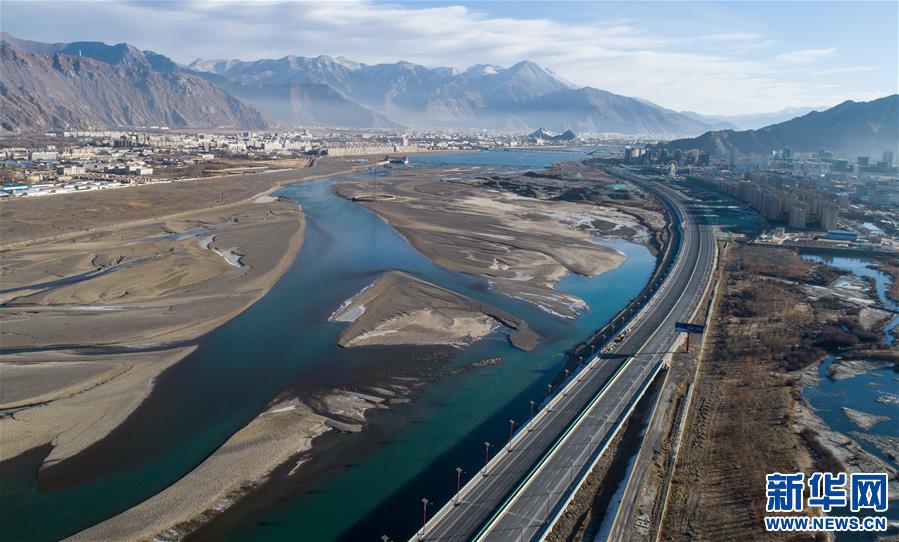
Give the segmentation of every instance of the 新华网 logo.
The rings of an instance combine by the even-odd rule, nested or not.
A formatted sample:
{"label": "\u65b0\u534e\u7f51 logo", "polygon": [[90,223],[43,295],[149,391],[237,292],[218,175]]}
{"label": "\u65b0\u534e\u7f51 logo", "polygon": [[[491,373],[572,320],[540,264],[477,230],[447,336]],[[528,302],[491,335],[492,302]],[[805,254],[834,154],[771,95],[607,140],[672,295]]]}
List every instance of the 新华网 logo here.
{"label": "\u65b0\u534e\u7f51 logo", "polygon": [[[766,475],[766,512],[784,514],[764,517],[766,530],[771,531],[884,531],[888,528],[886,516],[856,515],[835,516],[829,514],[835,509],[847,509],[853,513],[869,512],[886,513],[889,505],[889,478],[887,473],[844,473],[816,472],[807,477],[801,473],[774,473]],[[786,515],[792,513],[806,511],[819,510],[824,515]]]}

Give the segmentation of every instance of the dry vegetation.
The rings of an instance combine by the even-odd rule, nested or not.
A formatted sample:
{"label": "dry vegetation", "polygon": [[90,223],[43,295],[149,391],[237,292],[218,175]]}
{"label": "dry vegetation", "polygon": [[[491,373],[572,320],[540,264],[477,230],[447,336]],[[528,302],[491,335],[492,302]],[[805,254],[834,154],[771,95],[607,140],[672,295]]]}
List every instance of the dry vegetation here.
{"label": "dry vegetation", "polygon": [[670,492],[670,498],[662,532],[664,540],[751,540],[784,539],[763,531],[765,473],[835,468],[836,461],[809,430],[797,435],[790,422],[798,391],[795,380],[785,374],[820,360],[833,348],[850,347],[872,340],[872,335],[857,325],[857,311],[832,298],[820,298],[812,303],[802,289],[802,283],[824,285],[837,276],[833,269],[802,260],[796,253],[745,247],[735,247],[726,263],[725,292],[718,305],[719,317],[709,333],[707,354],[698,376],[696,390]]}
{"label": "dry vegetation", "polygon": [[895,302],[899,302],[899,262],[896,258],[885,262],[880,265],[881,270],[888,274],[892,280],[889,287],[886,292],[886,296]]}

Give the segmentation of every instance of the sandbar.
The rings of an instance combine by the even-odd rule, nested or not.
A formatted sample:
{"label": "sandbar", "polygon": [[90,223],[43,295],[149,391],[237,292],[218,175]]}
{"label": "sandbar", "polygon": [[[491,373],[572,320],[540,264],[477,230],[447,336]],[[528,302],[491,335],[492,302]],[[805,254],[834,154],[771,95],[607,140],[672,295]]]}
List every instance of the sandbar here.
{"label": "sandbar", "polygon": [[[524,196],[510,190],[488,187],[483,180],[465,181],[431,180],[418,170],[398,173],[387,179],[345,182],[335,186],[335,192],[372,210],[385,219],[417,249],[436,263],[450,270],[486,277],[495,290],[532,303],[559,317],[572,318],[589,308],[581,298],[553,289],[556,283],[571,272],[592,277],[618,267],[625,259],[624,254],[595,242],[601,232],[594,226],[598,220],[625,226],[632,231],[644,231],[641,219],[607,205]],[[519,193],[527,191],[533,179],[516,178]]]}
{"label": "sandbar", "polygon": [[351,322],[339,336],[338,345],[345,347],[372,345],[440,345],[463,346],[479,339],[494,331],[500,324],[512,328],[508,338],[513,345],[524,350],[531,350],[536,347],[539,339],[523,320],[505,311],[398,271],[391,271],[384,274],[358,294],[343,304],[332,316],[332,320]]}

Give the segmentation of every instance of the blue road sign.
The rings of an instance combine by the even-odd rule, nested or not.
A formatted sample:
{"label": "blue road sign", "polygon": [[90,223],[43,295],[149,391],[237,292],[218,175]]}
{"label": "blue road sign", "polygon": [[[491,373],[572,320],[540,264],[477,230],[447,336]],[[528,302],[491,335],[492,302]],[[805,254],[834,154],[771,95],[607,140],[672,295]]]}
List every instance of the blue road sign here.
{"label": "blue road sign", "polygon": [[681,332],[701,334],[704,333],[705,326],[700,324],[696,324],[680,322],[675,322],[675,330]]}

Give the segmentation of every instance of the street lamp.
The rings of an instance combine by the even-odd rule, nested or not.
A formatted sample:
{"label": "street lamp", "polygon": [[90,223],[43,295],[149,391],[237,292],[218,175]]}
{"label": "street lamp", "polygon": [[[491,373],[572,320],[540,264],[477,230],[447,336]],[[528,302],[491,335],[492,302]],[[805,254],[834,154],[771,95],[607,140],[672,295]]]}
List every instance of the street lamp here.
{"label": "street lamp", "polygon": [[461,486],[461,476],[464,472],[461,467],[456,467],[457,479],[457,488],[454,502],[454,506],[458,505],[460,501],[459,502],[459,497]]}
{"label": "street lamp", "polygon": [[419,540],[423,540],[426,535],[427,513],[427,507],[432,503],[426,498],[422,498],[421,501],[423,506],[422,511],[423,509],[423,521],[421,533]]}
{"label": "street lamp", "polygon": [[510,425],[509,436],[509,441],[507,446],[507,450],[511,452],[512,446],[512,440],[514,432],[515,422],[514,420],[510,419],[509,421]]}
{"label": "street lamp", "polygon": [[488,442],[490,441],[485,441],[484,446],[485,444],[485,462],[483,472],[483,476],[487,477],[487,466],[489,462],[489,449],[492,445]]}

